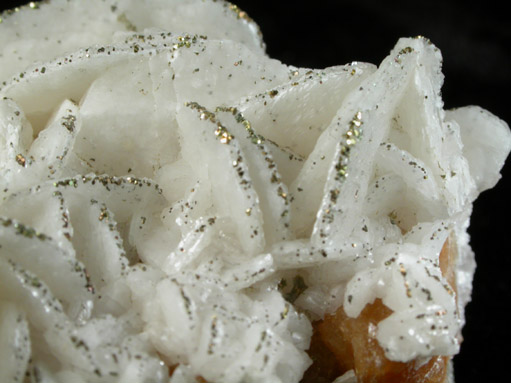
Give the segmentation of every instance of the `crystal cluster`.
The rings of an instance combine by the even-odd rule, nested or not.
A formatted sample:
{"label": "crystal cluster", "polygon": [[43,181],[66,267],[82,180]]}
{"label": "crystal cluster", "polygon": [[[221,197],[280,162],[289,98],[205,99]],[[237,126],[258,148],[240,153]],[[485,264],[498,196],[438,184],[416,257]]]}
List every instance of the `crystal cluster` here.
{"label": "crystal cluster", "polygon": [[[379,66],[357,62],[319,70],[291,67],[268,57],[257,25],[235,5],[216,0],[51,0],[0,15],[0,381],[89,382],[254,382],[297,383],[312,362],[308,351],[314,323],[341,308],[347,317],[357,319],[368,305],[380,300],[391,313],[372,330],[388,361],[407,362],[456,355],[475,264],[466,231],[474,198],[495,184],[511,145],[511,135],[505,122],[476,106],[444,111],[440,93],[442,81],[440,51],[425,38],[402,39]],[[456,250],[451,281],[441,270],[440,252],[449,238]],[[338,381],[353,381],[355,374],[351,371]]]}

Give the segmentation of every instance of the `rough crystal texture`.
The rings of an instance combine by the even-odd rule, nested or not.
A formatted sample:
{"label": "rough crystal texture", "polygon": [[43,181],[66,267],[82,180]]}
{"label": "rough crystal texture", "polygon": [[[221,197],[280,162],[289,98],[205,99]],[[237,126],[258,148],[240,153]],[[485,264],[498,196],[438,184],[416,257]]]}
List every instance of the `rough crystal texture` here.
{"label": "rough crystal texture", "polygon": [[[378,67],[358,62],[319,70],[290,67],[266,56],[257,25],[242,11],[228,2],[208,0],[51,1],[2,15],[0,26],[0,357],[0,381],[22,381],[31,377],[49,382],[251,382],[298,383],[312,361],[308,353],[315,322],[334,312],[356,328],[376,305],[387,314],[369,320],[373,342],[390,363],[436,367],[458,352],[464,305],[469,301],[475,263],[466,232],[474,199],[481,191],[494,186],[511,147],[511,135],[505,122],[475,106],[444,112],[440,92],[442,81],[440,51],[425,38],[402,39]],[[321,349],[332,381],[354,382],[353,370],[336,378],[338,366],[328,365],[327,352]],[[446,267],[440,255],[447,238],[454,238],[453,255]],[[439,382],[446,374],[445,365],[439,372]]]}

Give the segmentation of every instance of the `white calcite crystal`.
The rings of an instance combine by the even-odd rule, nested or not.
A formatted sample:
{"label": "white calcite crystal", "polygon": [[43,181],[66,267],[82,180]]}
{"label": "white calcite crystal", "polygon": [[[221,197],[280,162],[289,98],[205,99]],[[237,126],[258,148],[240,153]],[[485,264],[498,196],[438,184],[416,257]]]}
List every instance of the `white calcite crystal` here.
{"label": "white calcite crystal", "polygon": [[[394,313],[378,324],[377,339],[389,360],[404,361],[458,353],[464,306],[469,301],[475,264],[466,233],[473,202],[480,192],[494,186],[511,147],[511,135],[505,122],[475,106],[444,112],[441,97],[441,53],[426,38],[402,39],[379,66],[357,63],[317,70],[292,67],[267,57],[257,25],[239,8],[221,0],[53,0],[0,15],[0,382],[149,382],[296,383],[312,362],[308,354],[313,322],[343,306],[347,316],[356,318],[367,304],[378,298]],[[458,250],[455,293],[439,269],[439,252],[450,235]],[[353,371],[336,381],[354,381]]]}

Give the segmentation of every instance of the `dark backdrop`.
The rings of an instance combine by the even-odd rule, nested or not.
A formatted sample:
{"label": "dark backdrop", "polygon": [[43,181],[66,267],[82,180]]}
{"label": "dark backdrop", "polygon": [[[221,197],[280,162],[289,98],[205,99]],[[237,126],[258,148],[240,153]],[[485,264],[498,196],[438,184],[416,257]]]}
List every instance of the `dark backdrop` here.
{"label": "dark backdrop", "polygon": [[[442,92],[446,109],[468,105],[480,105],[511,124],[511,107],[508,92],[511,86],[511,18],[505,2],[487,0],[472,4],[468,1],[428,0],[424,1],[344,0],[319,0],[308,2],[238,0],[237,4],[259,24],[266,42],[269,55],[292,65],[317,68],[357,61],[365,61],[377,64],[390,52],[398,38],[422,35],[429,38],[442,52],[444,60],[443,69],[445,80]],[[509,364],[508,351],[511,341],[510,319],[505,306],[511,303],[511,240],[510,225],[506,220],[510,212],[508,199],[511,195],[511,166],[508,160],[503,172],[503,178],[495,188],[482,194],[476,202],[469,231],[478,266],[475,276],[472,300],[466,311],[467,323],[463,331],[464,341],[459,355],[455,357],[456,383],[507,381],[501,377]]]}
{"label": "dark backdrop", "polygon": [[[446,108],[475,104],[483,107],[510,123],[511,119],[508,92],[511,86],[510,49],[511,27],[510,18],[504,1],[488,0],[472,4],[467,1],[453,1],[431,0],[427,1],[331,0],[318,0],[307,3],[279,0],[239,0],[234,2],[248,13],[260,26],[266,42],[269,55],[286,63],[304,67],[319,68],[356,61],[379,63],[391,50],[398,38],[421,35],[429,38],[443,52],[445,80],[443,94]],[[467,307],[467,323],[463,331],[465,340],[460,353],[455,359],[456,383],[499,381],[500,371],[504,371],[508,365],[507,350],[511,341],[506,304],[511,303],[511,286],[509,272],[511,268],[511,247],[507,237],[510,226],[505,220],[509,214],[508,198],[511,194],[511,167],[508,162],[503,172],[504,179],[493,190],[483,193],[475,205],[470,231],[478,265],[474,285],[473,300]],[[1,7],[5,9],[26,3],[22,1],[3,1]]]}

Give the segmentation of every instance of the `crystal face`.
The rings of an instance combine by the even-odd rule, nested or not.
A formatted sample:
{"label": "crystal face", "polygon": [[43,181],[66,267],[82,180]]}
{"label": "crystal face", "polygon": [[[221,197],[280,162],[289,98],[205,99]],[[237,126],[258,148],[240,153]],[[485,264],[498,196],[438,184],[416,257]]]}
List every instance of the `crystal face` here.
{"label": "crystal face", "polygon": [[288,66],[267,56],[258,26],[241,10],[228,2],[208,0],[80,1],[54,0],[2,14],[0,26],[0,351],[0,381],[23,381],[25,376],[37,376],[48,381],[127,382],[297,382],[322,376],[338,382],[401,381],[446,381],[449,361],[459,350],[464,307],[469,300],[475,263],[466,231],[475,197],[498,182],[499,172],[511,148],[511,135],[505,123],[485,110],[472,106],[444,112],[440,92],[442,81],[440,52],[427,38],[401,39],[380,65],[355,63],[318,70]]}

